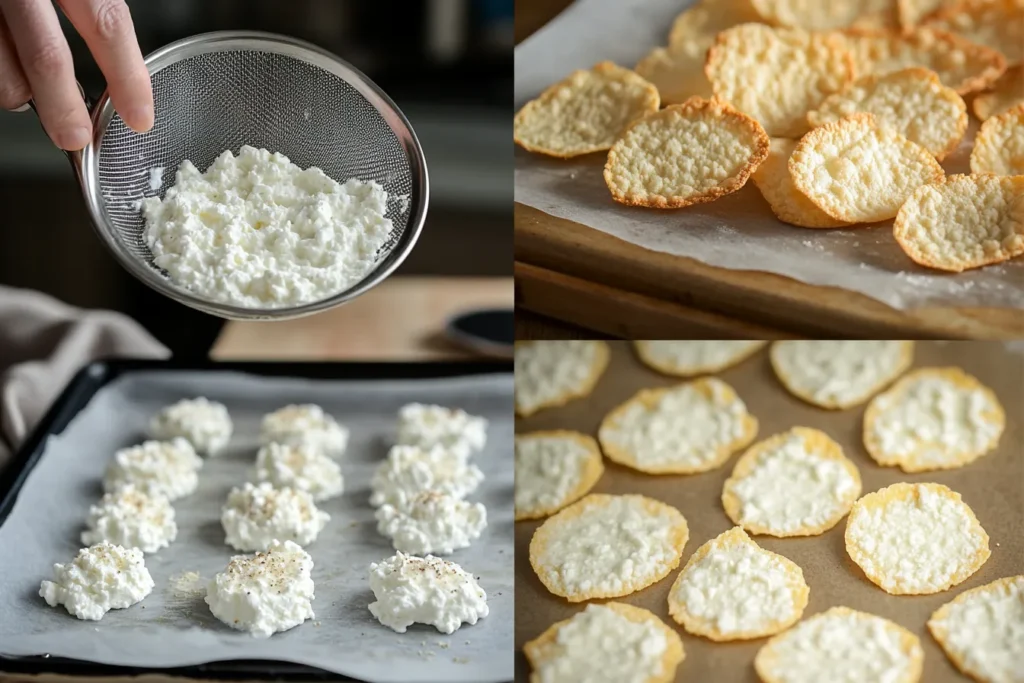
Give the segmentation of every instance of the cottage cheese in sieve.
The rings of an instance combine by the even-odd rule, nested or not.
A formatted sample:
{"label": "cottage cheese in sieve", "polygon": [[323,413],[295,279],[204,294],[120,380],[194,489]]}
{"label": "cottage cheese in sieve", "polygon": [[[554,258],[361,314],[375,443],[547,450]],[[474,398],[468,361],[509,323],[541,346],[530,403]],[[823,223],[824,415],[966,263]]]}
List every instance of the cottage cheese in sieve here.
{"label": "cottage cheese in sieve", "polygon": [[158,267],[166,271],[172,282],[204,298],[243,307],[256,308],[283,307],[319,301],[354,285],[372,271],[378,250],[388,241],[393,226],[386,217],[388,196],[380,185],[352,178],[341,185],[316,167],[303,170],[280,153],[243,146],[237,156],[225,150],[203,174],[188,160],[183,161],[176,172],[175,183],[162,199],[153,196],[142,201],[141,209],[146,222],[144,237]]}

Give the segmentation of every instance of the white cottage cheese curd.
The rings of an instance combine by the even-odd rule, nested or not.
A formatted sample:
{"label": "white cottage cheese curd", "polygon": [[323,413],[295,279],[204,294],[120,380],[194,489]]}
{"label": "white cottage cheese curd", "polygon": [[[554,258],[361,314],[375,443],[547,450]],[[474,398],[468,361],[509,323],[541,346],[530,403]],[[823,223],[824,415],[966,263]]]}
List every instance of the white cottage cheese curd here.
{"label": "white cottage cheese curd", "polygon": [[280,542],[274,541],[266,552],[233,557],[225,570],[217,574],[208,586],[205,600],[214,616],[230,627],[248,632],[255,637],[267,638],[274,633],[288,630],[315,616],[310,602],[314,599],[314,583],[311,577],[313,562],[310,555],[290,541]]}
{"label": "white cottage cheese curd", "polygon": [[436,405],[414,404],[405,405],[399,412],[397,435],[397,444],[430,448],[434,446],[463,450],[469,454],[482,450],[486,442],[487,421],[484,417],[473,416],[462,410],[448,408]]}
{"label": "white cottage cheese curd", "polygon": [[176,284],[206,298],[244,307],[278,307],[320,301],[357,283],[373,269],[378,250],[386,243],[394,226],[386,216],[388,195],[378,183],[351,179],[341,185],[318,168],[301,169],[283,155],[243,145],[237,157],[225,150],[204,174],[186,159],[177,170],[174,184],[162,199],[153,196],[140,202],[146,225],[144,236],[157,264]]}
{"label": "white cottage cheese curd", "polygon": [[318,405],[304,404],[302,405],[289,405],[264,416],[261,425],[261,439],[264,444],[279,443],[296,445],[302,443],[310,444],[330,455],[341,455],[347,447],[349,435],[348,429],[341,425]]}
{"label": "white cottage cheese curd", "polygon": [[418,494],[430,490],[436,490],[460,499],[472,493],[484,478],[480,469],[474,465],[468,464],[462,452],[438,447],[426,449],[410,446],[395,446],[390,451],[386,460],[379,465],[371,481],[372,494],[370,504],[377,507],[386,503],[402,509]]}
{"label": "white cottage cheese curd", "polygon": [[403,634],[412,623],[421,623],[433,626],[443,633],[449,634],[459,629],[463,623],[474,624],[489,613],[486,593],[472,576],[455,563],[431,556],[420,558],[398,552],[395,556],[369,566],[369,583],[376,599],[368,608],[381,624]]}
{"label": "white cottage cheese curd", "polygon": [[256,473],[258,479],[269,483],[278,488],[289,487],[308,492],[317,502],[336,497],[342,493],[344,483],[340,467],[337,463],[314,446],[307,443],[295,445],[276,443],[269,443],[259,449],[257,454]]}
{"label": "white cottage cheese curd", "polygon": [[153,553],[173,542],[177,534],[174,509],[167,498],[161,494],[148,495],[129,484],[104,495],[98,504],[91,506],[87,520],[87,529],[81,533],[81,542],[89,547],[104,541],[127,548],[138,548],[145,553]]}
{"label": "white cottage cheese curd", "polygon": [[379,533],[391,539],[395,549],[404,553],[421,556],[429,554],[450,554],[456,550],[469,547],[472,541],[479,537],[487,524],[486,509],[481,503],[470,503],[438,491],[426,491],[415,496],[403,509],[388,504],[382,505],[376,512]]}
{"label": "white cottage cheese curd", "polygon": [[305,491],[291,488],[275,488],[269,483],[265,482],[258,485],[247,483],[242,487],[233,488],[222,511],[221,522],[226,534],[226,543],[240,551],[265,550],[276,540],[293,542],[300,546],[306,546],[314,541],[330,519],[330,515],[317,509],[311,495]]}
{"label": "white cottage cheese curd", "polygon": [[202,466],[202,461],[188,441],[182,438],[175,438],[169,441],[146,441],[141,444],[117,451],[107,469],[104,480],[104,487],[107,492],[115,491],[124,485],[131,484],[142,493],[162,495],[172,501],[191,494],[198,485],[198,471]]}
{"label": "white cottage cheese curd", "polygon": [[199,453],[213,456],[227,444],[232,434],[233,426],[227,409],[223,404],[199,397],[191,400],[182,400],[163,409],[151,419],[149,431],[151,437],[160,440],[167,440],[177,437],[186,438]]}
{"label": "white cottage cheese curd", "polygon": [[81,550],[70,564],[57,564],[53,565],[54,581],[42,581],[39,593],[52,608],[62,604],[70,614],[84,620],[100,620],[110,609],[123,609],[138,603],[151,593],[155,583],[145,566],[143,552],[136,548],[128,549],[118,545],[103,542]]}

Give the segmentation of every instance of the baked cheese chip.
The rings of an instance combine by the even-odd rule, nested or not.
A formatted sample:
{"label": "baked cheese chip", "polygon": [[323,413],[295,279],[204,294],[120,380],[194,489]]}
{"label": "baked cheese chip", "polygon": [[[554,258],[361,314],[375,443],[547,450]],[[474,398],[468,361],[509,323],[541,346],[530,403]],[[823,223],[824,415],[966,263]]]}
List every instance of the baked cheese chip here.
{"label": "baked cheese chip", "polygon": [[865,681],[895,683],[917,683],[921,678],[924,655],[918,636],[888,619],[839,606],[811,617],[769,640],[757,653],[753,664],[762,683],[803,683],[833,681]]}
{"label": "baked cheese chip", "polygon": [[817,109],[809,113],[808,120],[812,126],[820,126],[859,112],[872,113],[880,125],[894,130],[911,141],[927,149],[939,161],[956,149],[967,128],[968,120],[965,102],[956,91],[942,84],[937,74],[924,68],[913,67],[883,75],[868,75],[859,79],[840,92],[827,97]]}
{"label": "baked cheese chip", "polygon": [[635,72],[657,87],[662,105],[680,104],[692,97],[711,98],[713,95],[711,85],[704,71],[706,48],[682,48],[676,49],[659,47],[654,49],[636,65]]}
{"label": "baked cheese chip", "polygon": [[882,28],[895,26],[897,22],[895,0],[752,0],[754,6],[762,17],[769,23],[781,26],[817,31],[847,28],[853,26],[877,27]]}
{"label": "baked cheese chip", "polygon": [[572,400],[588,396],[606,368],[610,357],[610,351],[606,342],[589,340],[546,340],[542,341],[520,342],[515,345],[515,398],[516,414],[525,417],[545,408],[561,406]]}
{"label": "baked cheese chip", "polygon": [[950,659],[961,672],[977,681],[988,683],[1019,683],[1024,677],[1024,574],[1004,578],[964,592],[935,611],[927,623],[929,630]]}
{"label": "baked cheese chip", "polygon": [[531,564],[540,580],[549,591],[572,602],[623,596],[642,589],[660,580],[678,565],[689,534],[686,520],[677,509],[659,501],[639,495],[622,495],[591,494],[547,519],[536,531],[531,540],[529,554]]}
{"label": "baked cheese chip", "polygon": [[879,126],[873,114],[859,113],[815,129],[802,138],[789,160],[789,169],[796,187],[827,214],[838,220],[867,223],[882,221],[894,217],[903,203],[917,188],[944,178],[944,171],[936,159],[924,148],[910,141],[892,129]]}
{"label": "baked cheese chip", "polygon": [[1008,69],[994,84],[992,90],[978,95],[974,99],[972,105],[975,114],[979,120],[984,121],[993,116],[1001,114],[1018,105],[1024,104],[1024,66],[1017,66]]}
{"label": "baked cheese chip", "polygon": [[907,255],[918,264],[939,270],[958,272],[1008,260],[1024,253],[1024,176],[1002,177],[990,175],[953,175],[941,181],[918,188],[899,210],[893,229],[896,240]]}
{"label": "baked cheese chip", "polygon": [[846,552],[870,580],[888,593],[896,595],[918,595],[942,592],[972,576],[990,558],[989,538],[971,509],[957,493],[942,485],[933,483],[898,483],[866,495],[854,504],[848,519],[845,535]]}
{"label": "baked cheese chip", "polygon": [[955,3],[940,9],[926,21],[924,25],[954,33],[976,43],[996,50],[1003,54],[1010,66],[1024,63],[1024,0],[960,0]]}
{"label": "baked cheese chip", "polygon": [[852,30],[834,34],[842,42],[853,58],[856,76],[862,76],[870,74],[881,75],[911,67],[923,67],[935,72],[943,84],[954,89],[961,95],[986,89],[992,85],[1006,69],[1006,59],[1000,52],[971,42],[954,34],[931,28],[919,28],[911,32]]}
{"label": "baked cheese chip", "polygon": [[863,435],[865,447],[874,460],[884,466],[897,465],[907,473],[960,467],[976,460],[996,447],[1005,427],[1005,413],[995,394],[976,379],[957,368],[923,368],[910,373],[888,390],[873,399],[865,413]]}
{"label": "baked cheese chip", "polygon": [[574,431],[556,430],[529,433],[515,436],[515,517],[516,521],[546,517],[584,496],[602,476],[604,469],[601,452],[597,443],[592,437]]}
{"label": "baked cheese chip", "polygon": [[686,656],[679,634],[650,611],[624,603],[608,602],[604,604],[590,604],[571,618],[555,623],[535,639],[524,644],[523,651],[532,669],[530,683],[620,683],[627,680],[642,683],[669,683],[675,680],[676,670]]}
{"label": "baked cheese chip", "polygon": [[723,507],[731,520],[751,533],[783,537],[818,535],[832,528],[846,515],[861,492],[861,479],[856,466],[844,456],[842,448],[825,433],[807,427],[794,427],[786,432],[773,436],[750,447],[738,461],[730,477],[724,484],[722,496]]}
{"label": "baked cheese chip", "polygon": [[604,179],[615,201],[629,205],[666,209],[708,202],[740,189],[768,153],[769,139],[757,122],[720,101],[693,98],[682,105],[673,105],[633,122],[611,148],[604,171]]}
{"label": "baked cheese chip", "polygon": [[760,16],[749,0],[699,0],[695,4],[678,15],[674,21],[669,36],[669,48],[674,51],[682,49],[696,49],[703,58],[719,33],[740,24],[760,21]]}
{"label": "baked cheese chip", "polygon": [[702,341],[698,340],[634,340],[634,347],[639,358],[644,364],[660,373],[671,376],[686,377],[717,372],[739,363],[755,353],[768,342],[763,341],[733,340]]}
{"label": "baked cheese chip", "polygon": [[800,567],[787,558],[761,548],[739,527],[735,527],[701,546],[691,557],[671,587],[668,598],[669,615],[691,634],[703,636],[715,641],[745,640],[776,634],[794,624],[801,616],[808,600],[809,590]]}
{"label": "baked cheese chip", "polygon": [[610,62],[601,62],[589,70],[578,70],[564,80],[548,88],[536,99],[529,102],[514,116],[514,141],[527,150],[555,157],[568,158],[609,149],[615,140],[630,122],[658,109],[660,102],[657,88],[632,71],[617,66]]}
{"label": "baked cheese chip", "polygon": [[897,7],[899,22],[904,29],[911,29],[919,24],[942,7],[954,0],[897,0]]}
{"label": "baked cheese chip", "polygon": [[706,70],[716,96],[758,121],[770,136],[795,138],[807,131],[806,115],[829,95],[842,89],[855,76],[851,57],[838,34],[811,33],[801,29],[773,28],[762,24],[748,23],[721,32],[709,51]]}
{"label": "baked cheese chip", "polygon": [[798,141],[782,138],[771,138],[771,146],[768,157],[755,171],[751,178],[778,219],[786,223],[800,227],[811,228],[833,228],[847,226],[848,222],[835,219],[828,215],[797,188],[789,171],[789,161]]}
{"label": "baked cheese chip", "polygon": [[1024,103],[989,119],[983,123],[976,137],[970,160],[972,173],[991,173],[1004,176],[1024,175]]}

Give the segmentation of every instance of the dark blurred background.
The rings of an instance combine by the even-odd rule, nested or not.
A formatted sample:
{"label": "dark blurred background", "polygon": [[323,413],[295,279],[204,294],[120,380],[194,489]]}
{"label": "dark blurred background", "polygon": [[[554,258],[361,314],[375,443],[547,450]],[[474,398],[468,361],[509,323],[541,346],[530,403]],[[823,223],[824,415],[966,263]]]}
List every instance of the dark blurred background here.
{"label": "dark blurred background", "polygon": [[[431,177],[431,206],[420,241],[398,274],[510,276],[512,269],[512,154],[510,104],[512,96],[514,0],[128,0],[143,54],[188,35],[214,30],[247,29],[284,33],[316,43],[354,64],[385,90],[409,118],[423,146]],[[137,282],[117,265],[94,235],[68,161],[52,146],[32,114],[0,113],[0,284],[37,289],[77,306],[117,309],[135,318],[179,356],[205,355],[223,323],[170,301]],[[78,77],[89,94],[96,97],[103,89],[103,79],[81,40],[65,20],[65,30],[74,54]]]}

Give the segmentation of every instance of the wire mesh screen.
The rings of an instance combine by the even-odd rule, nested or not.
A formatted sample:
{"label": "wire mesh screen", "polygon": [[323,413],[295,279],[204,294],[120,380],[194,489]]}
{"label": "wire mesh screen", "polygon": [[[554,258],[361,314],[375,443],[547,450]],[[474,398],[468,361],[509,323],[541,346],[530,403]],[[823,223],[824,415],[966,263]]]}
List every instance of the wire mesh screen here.
{"label": "wire mesh screen", "polygon": [[[162,194],[173,184],[176,167],[186,158],[203,172],[225,149],[237,154],[243,144],[282,153],[301,168],[318,167],[339,183],[353,178],[380,183],[389,195],[387,216],[394,225],[389,241],[377,252],[377,266],[387,257],[408,225],[413,184],[409,155],[380,112],[345,80],[317,66],[286,55],[254,50],[233,50],[198,54],[175,62],[152,75],[157,122],[150,133],[139,135],[127,127],[119,116],[112,118],[102,139],[98,159],[98,180],[110,229],[132,254],[152,265],[152,257],[143,237],[144,222],[136,203],[142,198]],[[152,169],[160,169],[161,187],[153,189],[151,182]]]}

